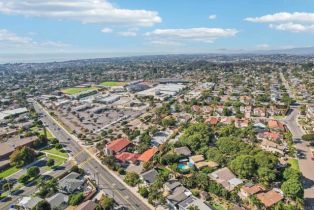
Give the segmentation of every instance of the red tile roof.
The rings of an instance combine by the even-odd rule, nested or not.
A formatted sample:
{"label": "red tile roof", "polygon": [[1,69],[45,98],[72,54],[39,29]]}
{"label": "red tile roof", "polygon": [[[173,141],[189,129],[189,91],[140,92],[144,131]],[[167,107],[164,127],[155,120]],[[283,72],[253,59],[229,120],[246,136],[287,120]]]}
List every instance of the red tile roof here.
{"label": "red tile roof", "polygon": [[264,190],[264,187],[258,184],[250,186],[246,186],[246,185],[241,188],[241,189],[251,195],[253,195]]}
{"label": "red tile roof", "polygon": [[208,117],[210,118],[206,119],[205,123],[208,123],[212,125],[216,125],[219,121],[219,118],[215,117]]}
{"label": "red tile roof", "polygon": [[280,139],[280,134],[278,133],[268,132],[264,132],[263,134],[265,138],[266,138],[276,141]]}
{"label": "red tile roof", "polygon": [[123,152],[117,155],[115,155],[116,158],[121,161],[136,161],[137,159],[140,155],[141,154],[136,154],[127,152]]}
{"label": "red tile roof", "polygon": [[284,128],[283,124],[276,120],[271,120],[269,121],[268,122],[268,127],[271,129],[279,129],[284,130]]}
{"label": "red tile roof", "polygon": [[156,148],[151,148],[147,150],[142,154],[141,153],[140,157],[137,159],[144,162],[147,162],[157,153],[158,149]]}
{"label": "red tile roof", "polygon": [[255,196],[265,205],[265,207],[269,207],[277,203],[283,199],[283,196],[279,193],[273,190],[270,191],[266,193],[260,193]]}
{"label": "red tile roof", "polygon": [[125,148],[131,144],[131,142],[127,139],[120,138],[122,139],[118,139],[111,142],[106,145],[106,148],[113,151],[117,153],[121,151]]}

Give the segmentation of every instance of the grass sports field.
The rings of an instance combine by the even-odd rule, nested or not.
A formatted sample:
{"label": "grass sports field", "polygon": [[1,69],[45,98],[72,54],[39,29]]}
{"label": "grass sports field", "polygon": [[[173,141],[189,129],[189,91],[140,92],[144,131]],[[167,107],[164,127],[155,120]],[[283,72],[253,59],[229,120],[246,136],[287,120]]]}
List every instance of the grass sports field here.
{"label": "grass sports field", "polygon": [[128,83],[124,82],[120,82],[114,81],[105,81],[107,82],[103,82],[99,85],[107,86],[107,87],[122,86]]}
{"label": "grass sports field", "polygon": [[63,92],[65,94],[71,95],[79,93],[84,91],[91,90],[97,90],[97,88],[95,87],[74,87],[72,88],[66,88],[61,90],[61,92]]}

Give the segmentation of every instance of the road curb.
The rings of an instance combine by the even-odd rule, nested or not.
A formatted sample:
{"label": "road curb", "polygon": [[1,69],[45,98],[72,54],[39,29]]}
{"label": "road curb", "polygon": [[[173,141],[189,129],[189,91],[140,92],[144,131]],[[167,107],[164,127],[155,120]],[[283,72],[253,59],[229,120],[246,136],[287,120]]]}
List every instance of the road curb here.
{"label": "road curb", "polygon": [[145,205],[151,209],[156,209],[152,205],[148,203],[146,199],[145,199],[136,192],[129,186],[118,176],[105,165],[103,165],[101,161],[93,154],[85,147],[82,144],[79,138],[75,136],[66,130],[56,119],[51,116],[45,108],[36,101],[34,102],[37,103],[39,107],[41,107],[44,112],[61,128],[74,140],[76,141],[78,145],[96,161],[107,171],[114,177],[123,185],[137,197],[137,198],[145,203]]}

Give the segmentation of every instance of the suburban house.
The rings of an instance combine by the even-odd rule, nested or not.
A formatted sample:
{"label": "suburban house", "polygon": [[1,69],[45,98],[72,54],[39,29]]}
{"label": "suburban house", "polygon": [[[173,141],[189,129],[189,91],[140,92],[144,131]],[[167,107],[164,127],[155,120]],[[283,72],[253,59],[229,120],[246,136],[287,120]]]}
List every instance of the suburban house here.
{"label": "suburban house", "polygon": [[258,107],[253,109],[253,113],[255,116],[262,117],[266,117],[266,112],[265,108]]}
{"label": "suburban house", "polygon": [[181,185],[181,183],[176,179],[171,179],[167,181],[163,186],[165,193],[170,194],[172,193],[175,188]]}
{"label": "suburban house", "polygon": [[272,141],[270,141],[266,139],[262,140],[262,141],[260,145],[263,150],[274,153],[279,153],[280,155],[284,155],[286,151],[286,146],[278,144]]}
{"label": "suburban house", "polygon": [[158,175],[158,172],[154,169],[150,169],[152,170],[149,170],[141,174],[140,175],[140,176],[143,181],[145,185],[151,185],[156,179]]}
{"label": "suburban house", "polygon": [[68,205],[68,198],[70,198],[66,195],[62,193],[56,193],[56,194],[46,199],[46,200],[50,205],[52,209],[65,209]]}
{"label": "suburban house", "polygon": [[76,210],[92,210],[96,209],[97,205],[94,201],[90,200],[88,200],[82,203],[76,207]]}
{"label": "suburban house", "polygon": [[210,117],[206,119],[205,122],[206,123],[210,124],[211,125],[217,125],[219,123],[220,119],[217,117]]}
{"label": "suburban house", "polygon": [[183,186],[181,184],[178,180],[173,179],[168,181],[164,184],[164,190],[168,195],[166,198],[167,203],[170,209],[181,210],[188,210],[192,205],[199,207],[200,210],[211,210],[212,208],[204,203],[203,201],[193,196],[191,192]]}
{"label": "suburban house", "polygon": [[214,209],[204,203],[203,201],[199,199],[194,196],[190,196],[178,204],[178,209],[181,210],[190,210],[188,209],[192,206],[196,206],[201,210],[212,210]]}
{"label": "suburban house", "polygon": [[129,163],[135,164],[138,160],[138,156],[139,158],[140,154],[131,153],[127,152],[123,152],[118,154],[117,155],[116,153],[115,158],[118,160],[123,164],[131,164]]}
{"label": "suburban house", "polygon": [[265,189],[262,185],[258,184],[246,183],[248,184],[246,184],[242,187],[241,188],[238,194],[239,194],[239,195],[242,199],[246,199],[251,196],[256,194],[265,190]]}
{"label": "suburban house", "polygon": [[194,165],[197,169],[201,169],[205,167],[215,168],[219,166],[220,165],[213,161],[205,161],[204,156],[202,155],[197,155],[189,157],[189,162]]}
{"label": "suburban house", "polygon": [[111,142],[106,145],[104,151],[105,155],[111,156],[122,152],[125,152],[130,145],[132,144],[128,139],[120,138],[121,139],[117,139]]}
{"label": "suburban house", "polygon": [[220,184],[226,189],[229,191],[231,191],[237,186],[243,183],[243,181],[235,176],[227,167],[225,167],[220,169],[219,169],[210,174],[209,173],[209,177],[215,181]]}
{"label": "suburban house", "polygon": [[270,130],[280,132],[284,132],[285,130],[285,129],[284,125],[280,122],[276,120],[269,120],[268,122],[268,126]]}
{"label": "suburban house", "polygon": [[278,133],[272,132],[262,132],[264,133],[260,133],[257,135],[257,139],[264,140],[262,139],[266,139],[274,142],[280,143],[283,139],[282,135]]}
{"label": "suburban house", "polygon": [[191,152],[189,148],[185,146],[184,147],[174,148],[174,152],[178,155],[181,155],[187,157],[191,156]]}
{"label": "suburban house", "polygon": [[240,119],[236,118],[235,121],[235,127],[238,128],[244,128],[249,126],[249,120],[247,119]]}
{"label": "suburban house", "polygon": [[59,181],[59,186],[58,184],[59,190],[59,191],[65,194],[71,194],[77,191],[79,191],[83,189],[83,186],[85,182],[84,180],[79,179],[80,176],[81,175],[75,172],[72,172],[60,180]]}
{"label": "suburban house", "polygon": [[180,185],[173,189],[171,193],[171,194],[166,197],[167,204],[168,204],[171,209],[179,209],[177,205],[186,199],[193,194],[188,190],[188,189],[181,185]]}
{"label": "suburban house", "polygon": [[258,193],[256,196],[265,207],[268,208],[272,206],[277,203],[283,199],[283,197],[282,193],[278,192],[273,189],[265,193],[265,192]]}
{"label": "suburban house", "polygon": [[190,157],[189,156],[189,161],[191,164],[195,164],[199,162],[204,161],[204,156],[202,155],[195,155]]}
{"label": "suburban house", "polygon": [[234,121],[234,117],[222,117],[220,121],[222,124],[227,124],[225,125],[229,124],[228,125],[233,123]]}
{"label": "suburban house", "polygon": [[30,210],[34,209],[39,202],[43,201],[44,200],[39,197],[24,197],[18,202],[17,206],[24,210]]}
{"label": "suburban house", "polygon": [[151,148],[147,150],[138,157],[138,160],[142,162],[146,162],[150,161],[153,157],[158,151],[158,149],[154,147],[152,148]]}

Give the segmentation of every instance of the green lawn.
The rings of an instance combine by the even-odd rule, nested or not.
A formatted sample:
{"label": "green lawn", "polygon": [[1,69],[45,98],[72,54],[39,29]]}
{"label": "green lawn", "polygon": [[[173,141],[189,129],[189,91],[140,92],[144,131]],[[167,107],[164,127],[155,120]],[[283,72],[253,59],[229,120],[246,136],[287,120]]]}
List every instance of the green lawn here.
{"label": "green lawn", "polygon": [[299,171],[299,167],[298,160],[296,159],[291,159],[287,162],[290,164],[291,168],[292,168]]}
{"label": "green lawn", "polygon": [[105,81],[107,82],[103,82],[99,85],[107,86],[107,87],[122,86],[128,83],[124,82],[120,82],[114,81]]}
{"label": "green lawn", "polygon": [[283,115],[274,115],[273,118],[277,120],[281,120],[285,118],[285,116]]}
{"label": "green lawn", "polygon": [[12,167],[11,167],[1,172],[0,173],[0,178],[5,178],[19,171],[20,169],[21,171],[21,169],[14,166]]}
{"label": "green lawn", "polygon": [[66,162],[67,158],[63,158],[56,156],[52,155],[48,155],[46,156],[50,159],[53,159],[55,162],[53,166],[49,167],[50,166],[45,166],[45,169],[48,170],[53,169],[53,168],[61,165]]}
{"label": "green lawn", "polygon": [[68,157],[67,153],[62,151],[55,148],[50,148],[52,149],[46,149],[41,151],[53,154],[66,158],[68,158]]}
{"label": "green lawn", "polygon": [[0,199],[0,200],[6,198],[7,197],[9,192],[7,191],[2,193],[1,192]]}
{"label": "green lawn", "polygon": [[214,209],[219,210],[225,210],[225,208],[219,204],[215,203],[211,203],[212,207],[214,207]]}
{"label": "green lawn", "polygon": [[[33,132],[37,132],[41,135],[45,134],[44,133],[43,129],[39,128],[35,126],[35,127],[30,128],[31,131]],[[53,137],[52,133],[47,129],[46,130],[47,134],[47,138],[50,139],[54,138]]]}
{"label": "green lawn", "polygon": [[74,87],[72,88],[66,88],[61,90],[61,92],[63,92],[65,94],[71,95],[80,93],[81,92],[89,90],[97,90],[97,88],[95,87]]}

